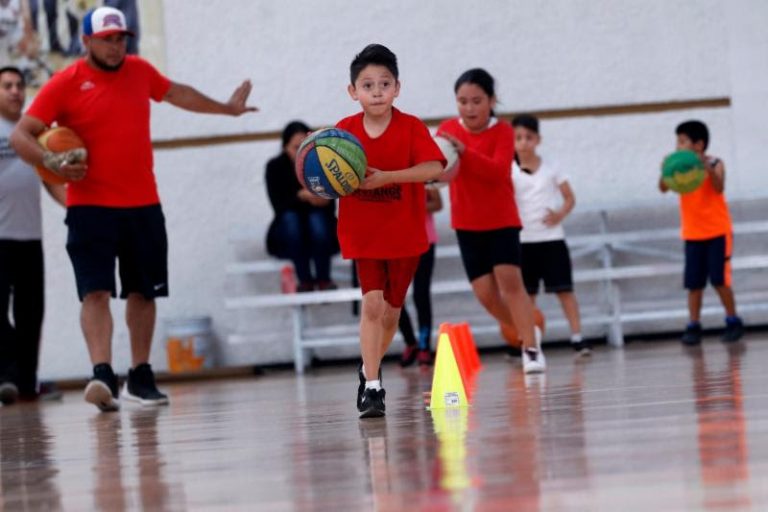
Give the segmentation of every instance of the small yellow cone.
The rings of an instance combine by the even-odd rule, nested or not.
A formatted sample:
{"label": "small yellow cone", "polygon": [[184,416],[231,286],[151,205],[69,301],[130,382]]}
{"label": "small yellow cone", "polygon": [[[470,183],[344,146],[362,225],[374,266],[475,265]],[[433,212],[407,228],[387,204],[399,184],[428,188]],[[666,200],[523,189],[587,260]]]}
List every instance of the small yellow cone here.
{"label": "small yellow cone", "polygon": [[447,333],[441,332],[438,339],[431,394],[430,409],[438,409],[462,407],[469,406],[463,383],[455,356]]}

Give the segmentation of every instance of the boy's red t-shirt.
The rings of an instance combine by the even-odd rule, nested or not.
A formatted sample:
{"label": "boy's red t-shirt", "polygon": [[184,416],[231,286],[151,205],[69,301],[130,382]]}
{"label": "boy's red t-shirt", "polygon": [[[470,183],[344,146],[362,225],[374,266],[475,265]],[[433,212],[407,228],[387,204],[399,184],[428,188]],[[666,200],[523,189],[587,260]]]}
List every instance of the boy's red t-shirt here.
{"label": "boy's red t-shirt", "polygon": [[[391,259],[420,255],[427,250],[425,191],[423,183],[398,183],[371,190],[360,190],[339,200],[338,235],[343,258]],[[384,133],[375,139],[368,136],[364,128],[362,112],[338,121],[337,127],[350,132],[359,139],[366,153],[368,166],[385,172],[405,169],[429,161],[440,161],[445,165],[444,157],[423,122],[417,118],[393,108],[392,118]]]}
{"label": "boy's red t-shirt", "polygon": [[68,184],[67,206],[90,205],[113,207],[135,207],[160,203],[153,168],[153,158],[150,134],[150,99],[161,101],[172,83],[150,64],[139,57],[127,56],[119,71],[109,72],[94,69],[81,59],[54,75],[38,93],[26,114],[50,126],[54,123],[71,128],[82,138],[88,151],[88,168],[84,180]]}
{"label": "boy's red t-shirt", "polygon": [[509,123],[499,120],[491,127],[479,133],[471,133],[463,127],[458,118],[443,121],[438,129],[438,133],[443,132],[453,135],[465,144],[466,149],[461,156],[458,171],[450,184],[452,228],[471,231],[483,231],[511,227],[522,227],[516,204],[511,174],[511,168],[514,155],[514,130]]}

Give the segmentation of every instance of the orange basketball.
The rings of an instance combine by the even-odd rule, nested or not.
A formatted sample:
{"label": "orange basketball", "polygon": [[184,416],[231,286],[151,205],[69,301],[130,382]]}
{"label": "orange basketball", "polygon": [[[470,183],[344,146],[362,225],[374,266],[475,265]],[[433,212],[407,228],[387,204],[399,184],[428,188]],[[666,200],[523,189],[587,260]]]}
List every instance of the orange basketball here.
{"label": "orange basketball", "polygon": [[[522,346],[522,342],[516,329],[513,324],[500,324],[501,333],[508,345],[514,348],[519,348]],[[545,319],[543,314],[540,309],[534,307],[534,325],[539,328],[542,337],[545,331]]]}
{"label": "orange basketball", "polygon": [[[66,127],[55,127],[45,131],[38,136],[38,141],[42,147],[49,151],[56,153],[79,148],[85,149],[85,145],[81,138],[72,130]],[[67,180],[44,167],[40,166],[35,169],[43,181],[52,184],[62,184],[67,182]]]}

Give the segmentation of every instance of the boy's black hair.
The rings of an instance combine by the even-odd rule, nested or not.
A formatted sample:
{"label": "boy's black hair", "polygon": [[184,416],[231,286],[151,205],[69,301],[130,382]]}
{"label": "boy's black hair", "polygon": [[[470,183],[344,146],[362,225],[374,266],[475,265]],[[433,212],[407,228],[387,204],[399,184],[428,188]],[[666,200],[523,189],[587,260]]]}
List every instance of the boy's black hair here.
{"label": "boy's black hair", "polygon": [[539,135],[539,120],[536,116],[529,114],[519,114],[513,118],[512,123],[512,127],[522,127],[527,129]]}
{"label": "boy's black hair", "polygon": [[20,77],[22,86],[26,86],[26,82],[25,77],[22,71],[18,67],[12,66],[4,66],[0,68],[0,75],[7,72],[11,72],[16,74]]}
{"label": "boy's black hair", "polygon": [[350,65],[350,80],[353,85],[363,69],[369,65],[377,65],[386,67],[392,74],[397,81],[399,75],[396,55],[386,47],[380,44],[370,44],[354,57]]}
{"label": "boy's black hair", "polygon": [[473,68],[462,73],[455,83],[454,89],[454,93],[457,93],[459,88],[466,83],[474,84],[478,86],[491,98],[495,98],[495,93],[494,78],[485,70],[481,68]]}
{"label": "boy's black hair", "polygon": [[282,147],[286,147],[289,142],[294,135],[298,133],[309,133],[311,130],[306,124],[301,121],[292,121],[285,126],[282,132]]}
{"label": "boy's black hair", "polygon": [[676,135],[685,135],[694,143],[701,141],[703,142],[705,151],[707,149],[709,141],[709,132],[707,127],[703,122],[696,120],[689,120],[678,125],[676,129]]}

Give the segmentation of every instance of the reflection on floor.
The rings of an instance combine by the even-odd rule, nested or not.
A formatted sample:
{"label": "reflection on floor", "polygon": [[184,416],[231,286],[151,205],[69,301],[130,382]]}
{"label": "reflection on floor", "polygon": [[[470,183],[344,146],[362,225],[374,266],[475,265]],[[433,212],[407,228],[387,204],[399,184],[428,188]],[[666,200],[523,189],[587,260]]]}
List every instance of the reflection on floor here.
{"label": "reflection on floor", "polygon": [[125,405],[121,413],[103,414],[82,401],[81,393],[68,393],[60,403],[22,404],[0,408],[0,508],[4,510],[306,510],[551,511],[768,510],[768,487],[761,482],[768,471],[768,374],[765,370],[768,348],[764,335],[754,334],[742,344],[727,346],[710,339],[699,349],[684,349],[676,342],[633,343],[622,350],[599,348],[589,362],[574,362],[570,351],[550,350],[546,376],[524,377],[517,361],[486,355],[470,410],[425,411],[423,393],[430,388],[431,371],[384,366],[388,416],[384,419],[358,420],[354,403],[356,368],[325,368],[299,378],[288,372],[252,379],[166,385],[172,400],[170,407],[149,409]]}

